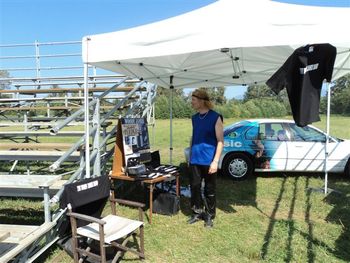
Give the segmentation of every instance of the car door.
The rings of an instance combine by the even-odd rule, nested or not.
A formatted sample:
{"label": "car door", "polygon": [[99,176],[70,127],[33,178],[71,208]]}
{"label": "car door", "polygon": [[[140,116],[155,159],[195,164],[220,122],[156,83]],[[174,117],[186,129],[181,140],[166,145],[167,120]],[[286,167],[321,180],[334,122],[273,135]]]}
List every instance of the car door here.
{"label": "car door", "polygon": [[[325,162],[325,149],[326,135],[310,126],[300,127],[293,123],[289,124],[291,135],[291,141],[287,144],[289,156],[287,162],[287,169],[291,171],[323,171]],[[329,168],[337,164],[336,158],[339,162],[338,142],[331,138],[328,145],[329,159]]]}
{"label": "car door", "polygon": [[[259,133],[261,140],[260,142],[263,146],[262,156],[258,159],[256,164],[257,170],[260,169],[264,170],[268,169],[274,171],[285,171],[287,167],[287,159],[288,155],[287,148],[286,144],[289,139],[286,131],[281,123],[260,123],[259,128]],[[284,135],[283,139],[282,136],[278,137],[277,134]]]}

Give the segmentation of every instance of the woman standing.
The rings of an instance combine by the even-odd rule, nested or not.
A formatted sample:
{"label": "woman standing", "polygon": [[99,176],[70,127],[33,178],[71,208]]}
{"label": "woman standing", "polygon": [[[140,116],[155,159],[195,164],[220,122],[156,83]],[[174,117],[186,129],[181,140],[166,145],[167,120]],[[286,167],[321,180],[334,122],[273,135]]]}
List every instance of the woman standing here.
{"label": "woman standing", "polygon": [[[191,104],[193,109],[198,112],[192,116],[192,128],[193,126],[190,161],[190,165],[192,172],[190,180],[191,186],[191,206],[193,213],[188,223],[192,224],[200,220],[204,220],[206,227],[212,227],[216,212],[216,180],[219,161],[223,147],[223,120],[221,115],[212,110],[213,106],[206,91],[201,89],[197,89],[192,94]],[[201,195],[201,189],[202,181],[204,181],[204,199]]]}

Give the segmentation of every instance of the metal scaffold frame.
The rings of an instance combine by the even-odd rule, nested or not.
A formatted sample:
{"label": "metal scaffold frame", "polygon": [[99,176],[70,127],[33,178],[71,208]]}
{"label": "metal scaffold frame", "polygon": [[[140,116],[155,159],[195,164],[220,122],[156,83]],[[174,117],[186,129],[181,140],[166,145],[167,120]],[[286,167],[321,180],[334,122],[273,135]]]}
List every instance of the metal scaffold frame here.
{"label": "metal scaffold frame", "polygon": [[[76,46],[80,49],[82,41],[40,43],[37,41],[31,44],[0,45],[0,49],[33,48],[35,54],[23,55],[7,55],[6,52],[1,52],[0,60],[1,64],[0,71],[8,72],[11,76],[0,76],[0,118],[0,126],[10,127],[23,126],[24,132],[10,132],[0,133],[0,139],[13,140],[20,136],[25,138],[25,143],[29,144],[31,136],[63,136],[68,135],[63,129],[72,125],[84,124],[84,133],[80,134],[75,143],[61,153],[48,168],[48,172],[58,178],[70,176],[65,184],[72,182],[76,179],[101,176],[107,172],[107,166],[114,152],[113,147],[107,147],[116,136],[116,126],[107,131],[107,125],[113,118],[126,117],[145,117],[150,125],[154,126],[154,103],[156,95],[156,86],[152,84],[136,79],[131,79],[121,75],[97,74],[97,69],[87,65],[81,65],[81,51],[50,54],[42,52],[42,48],[46,47],[67,46]],[[36,228],[30,242],[18,246],[12,254],[0,254],[0,261],[9,257],[16,262],[32,262],[48,248],[58,240],[57,230],[64,211],[59,209],[50,214],[50,210],[59,201],[64,189],[64,184],[50,199],[48,193],[49,184],[42,187],[40,183],[33,184],[45,190],[44,194],[45,222]],[[61,165],[70,159],[77,151],[81,151],[78,166],[73,172],[59,174]],[[53,157],[48,155],[27,157],[28,153],[17,151],[17,157],[8,175],[12,173],[19,160],[45,160]],[[54,109],[58,111],[59,107],[50,105],[56,101],[62,103],[61,107],[72,108],[66,117],[52,115],[50,110]],[[44,61],[57,59],[70,61],[71,58],[78,59],[76,64],[61,67],[61,61],[55,63],[60,66],[49,65]],[[35,66],[3,66],[11,63],[6,62],[13,61],[33,60]],[[39,109],[46,108],[46,117],[29,116],[29,114]],[[50,128],[49,132],[32,131],[33,127],[40,127],[45,124]],[[14,178],[22,175],[13,175],[11,182],[7,182],[9,187],[18,184]],[[13,110],[17,113],[17,118],[8,117]],[[33,176],[29,169],[26,177]],[[122,96],[116,96],[116,92],[123,92]],[[70,75],[65,72],[75,72]],[[59,93],[65,96],[55,96]],[[110,107],[105,107],[107,102]],[[19,75],[24,72],[24,76]],[[4,184],[4,180],[0,180]]]}

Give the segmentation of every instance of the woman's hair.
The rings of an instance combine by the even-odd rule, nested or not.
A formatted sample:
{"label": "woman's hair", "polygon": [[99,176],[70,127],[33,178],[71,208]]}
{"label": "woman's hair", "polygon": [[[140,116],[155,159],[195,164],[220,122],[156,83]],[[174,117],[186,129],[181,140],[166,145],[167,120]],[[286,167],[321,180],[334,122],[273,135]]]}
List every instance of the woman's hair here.
{"label": "woman's hair", "polygon": [[192,96],[202,100],[204,101],[204,104],[207,108],[212,109],[214,106],[212,102],[210,100],[208,93],[203,89],[196,89],[196,90],[192,92]]}

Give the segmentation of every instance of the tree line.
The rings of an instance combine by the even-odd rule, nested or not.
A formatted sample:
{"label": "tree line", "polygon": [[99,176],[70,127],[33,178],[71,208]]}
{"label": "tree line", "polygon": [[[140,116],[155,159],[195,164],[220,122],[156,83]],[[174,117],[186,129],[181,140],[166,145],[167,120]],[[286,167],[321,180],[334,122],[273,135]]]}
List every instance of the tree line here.
{"label": "tree line", "polygon": [[[265,85],[255,85],[248,87],[243,99],[227,99],[224,94],[225,92],[225,87],[206,88],[215,105],[215,110],[222,114],[226,118],[257,118],[262,117],[266,118],[281,117],[292,114],[286,90],[284,88],[277,96],[271,89]],[[333,82],[331,90],[331,113],[350,116],[350,73]],[[194,112],[191,106],[191,98],[190,94],[185,95],[182,89],[175,89],[173,92],[173,118],[190,118]],[[155,105],[155,114],[157,119],[165,119],[169,118],[170,111],[169,107],[170,103],[170,90],[158,86],[157,97]],[[320,103],[320,113],[325,114],[327,110],[327,96],[322,96]],[[0,75],[3,79],[9,77],[8,71],[0,71]],[[6,89],[10,84],[3,81],[0,85],[0,89]],[[1,97],[7,97],[3,93]]]}
{"label": "tree line", "polygon": [[[226,118],[262,118],[283,117],[291,114],[290,106],[286,89],[283,89],[277,96],[267,85],[256,85],[248,87],[244,95],[243,99],[232,99],[228,100],[224,95],[225,91],[225,87],[205,88],[209,94],[215,106],[215,110],[222,114]],[[331,89],[331,113],[350,116],[350,73],[333,82]],[[191,106],[191,94],[184,94],[183,90],[175,89],[173,92],[173,118],[190,118],[194,112]],[[170,90],[158,87],[157,93],[157,97],[155,105],[155,114],[157,119],[168,119],[170,112]],[[322,96],[320,102],[320,113],[325,114],[327,110],[327,96]]]}

